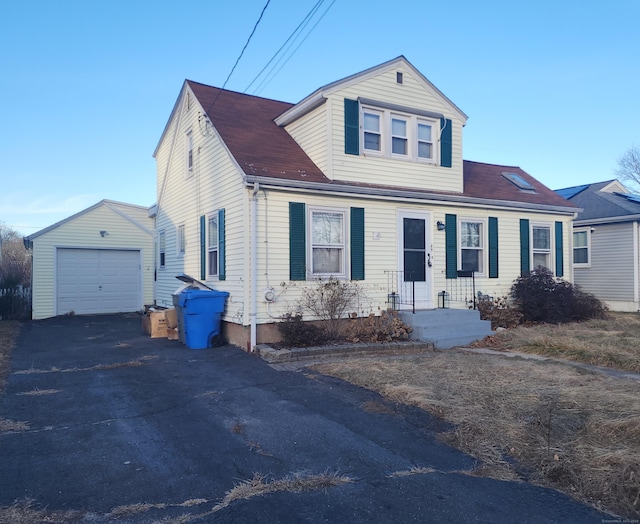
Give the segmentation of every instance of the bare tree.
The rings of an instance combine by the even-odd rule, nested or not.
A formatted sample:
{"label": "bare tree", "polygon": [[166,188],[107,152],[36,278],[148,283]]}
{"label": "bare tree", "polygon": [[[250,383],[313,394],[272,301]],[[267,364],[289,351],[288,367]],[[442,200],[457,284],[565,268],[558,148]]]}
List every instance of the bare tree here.
{"label": "bare tree", "polygon": [[618,168],[614,171],[617,178],[630,183],[640,189],[640,147],[636,146],[633,146],[617,160]]}
{"label": "bare tree", "polygon": [[0,223],[0,287],[9,288],[14,288],[18,286],[30,286],[31,276],[31,258],[30,253],[25,247],[22,239],[16,231]]}

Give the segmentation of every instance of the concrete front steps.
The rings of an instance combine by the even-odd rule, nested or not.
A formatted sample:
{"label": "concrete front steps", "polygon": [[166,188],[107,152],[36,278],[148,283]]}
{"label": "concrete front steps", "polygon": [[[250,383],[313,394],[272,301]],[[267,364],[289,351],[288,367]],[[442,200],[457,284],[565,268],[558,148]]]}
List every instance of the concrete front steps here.
{"label": "concrete front steps", "polygon": [[437,350],[467,345],[494,333],[491,329],[491,322],[480,319],[479,311],[463,309],[434,309],[435,310],[417,310],[415,314],[410,311],[400,311],[399,315],[402,321],[414,328],[409,339],[431,342]]}

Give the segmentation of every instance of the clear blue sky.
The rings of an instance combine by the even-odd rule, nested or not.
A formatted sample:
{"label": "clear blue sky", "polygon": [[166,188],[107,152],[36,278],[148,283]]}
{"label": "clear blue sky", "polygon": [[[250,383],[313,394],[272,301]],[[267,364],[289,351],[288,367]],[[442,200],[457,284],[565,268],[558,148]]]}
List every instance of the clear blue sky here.
{"label": "clear blue sky", "polygon": [[[464,133],[464,159],[519,166],[553,189],[613,178],[617,160],[631,145],[640,145],[640,0],[538,0],[534,2],[455,0],[334,0],[325,0],[308,26],[257,93],[255,83],[247,93],[290,102],[299,101],[319,87],[403,54],[409,61],[470,117]],[[105,198],[148,206],[155,202],[155,164],[152,155],[185,78],[222,87],[267,0],[206,1],[120,0],[5,0],[0,9],[0,221],[27,236]],[[226,88],[243,92],[318,0],[271,0],[262,20]]]}

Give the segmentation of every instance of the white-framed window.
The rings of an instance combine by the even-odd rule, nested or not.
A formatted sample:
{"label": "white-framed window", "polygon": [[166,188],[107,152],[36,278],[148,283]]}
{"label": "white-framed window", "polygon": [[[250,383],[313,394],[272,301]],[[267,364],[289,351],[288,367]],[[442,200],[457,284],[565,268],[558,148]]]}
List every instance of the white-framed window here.
{"label": "white-framed window", "polygon": [[188,177],[193,174],[194,161],[194,157],[193,146],[194,148],[193,139],[193,134],[190,128],[186,133],[185,141],[186,155],[186,176]]}
{"label": "white-framed window", "polygon": [[363,147],[365,151],[382,153],[382,112],[370,109],[363,109]]}
{"label": "white-framed window", "polygon": [[408,142],[409,124],[408,119],[398,115],[391,115],[391,151],[393,155],[409,156],[409,140]]}
{"label": "white-framed window", "polygon": [[434,143],[433,145],[434,128],[433,123],[423,120],[417,120],[417,156],[419,160],[428,161],[433,161],[434,157]]}
{"label": "white-framed window", "polygon": [[180,257],[185,255],[186,247],[185,226],[186,225],[182,224],[177,227],[177,253]]}
{"label": "white-framed window", "polygon": [[219,272],[219,236],[218,217],[218,213],[214,212],[208,216],[207,229],[207,274],[210,276],[217,276]]}
{"label": "white-framed window", "polygon": [[435,163],[436,148],[434,146],[437,139],[438,121],[422,116],[401,113],[394,111],[362,106],[362,120],[363,124],[361,138],[364,153],[429,163]]}
{"label": "white-framed window", "polygon": [[346,266],[346,257],[347,215],[345,210],[341,209],[319,208],[309,208],[309,236],[310,240],[308,250],[308,266],[313,276],[328,276],[345,277],[347,273]]}
{"label": "white-framed window", "polygon": [[590,267],[590,229],[580,229],[578,230],[574,230],[573,235],[573,263],[575,267]]}
{"label": "white-framed window", "polygon": [[163,230],[159,232],[158,242],[159,252],[159,267],[163,269],[166,265],[166,238],[165,231]]}
{"label": "white-framed window", "polygon": [[551,251],[552,240],[551,231],[551,226],[547,224],[532,224],[531,230],[532,246],[532,252],[533,268],[534,270],[542,266],[552,270]]}
{"label": "white-framed window", "polygon": [[465,271],[472,271],[482,275],[485,271],[485,222],[481,220],[461,218],[459,221],[460,241],[459,250],[460,270]]}

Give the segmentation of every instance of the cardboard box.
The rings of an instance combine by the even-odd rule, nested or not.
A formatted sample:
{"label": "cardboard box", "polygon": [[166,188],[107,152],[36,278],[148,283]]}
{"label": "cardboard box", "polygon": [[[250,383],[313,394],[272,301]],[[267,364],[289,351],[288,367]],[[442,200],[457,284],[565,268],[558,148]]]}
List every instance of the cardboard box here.
{"label": "cardboard box", "polygon": [[175,308],[171,308],[166,310],[165,311],[165,315],[168,329],[169,328],[177,328],[178,326],[177,312]]}
{"label": "cardboard box", "polygon": [[179,336],[178,329],[175,327],[167,327],[167,338],[170,340],[179,340]]}
{"label": "cardboard box", "polygon": [[142,327],[144,332],[150,335],[151,338],[163,338],[167,337],[167,330],[165,312],[164,310],[156,311],[148,310],[142,318]]}

